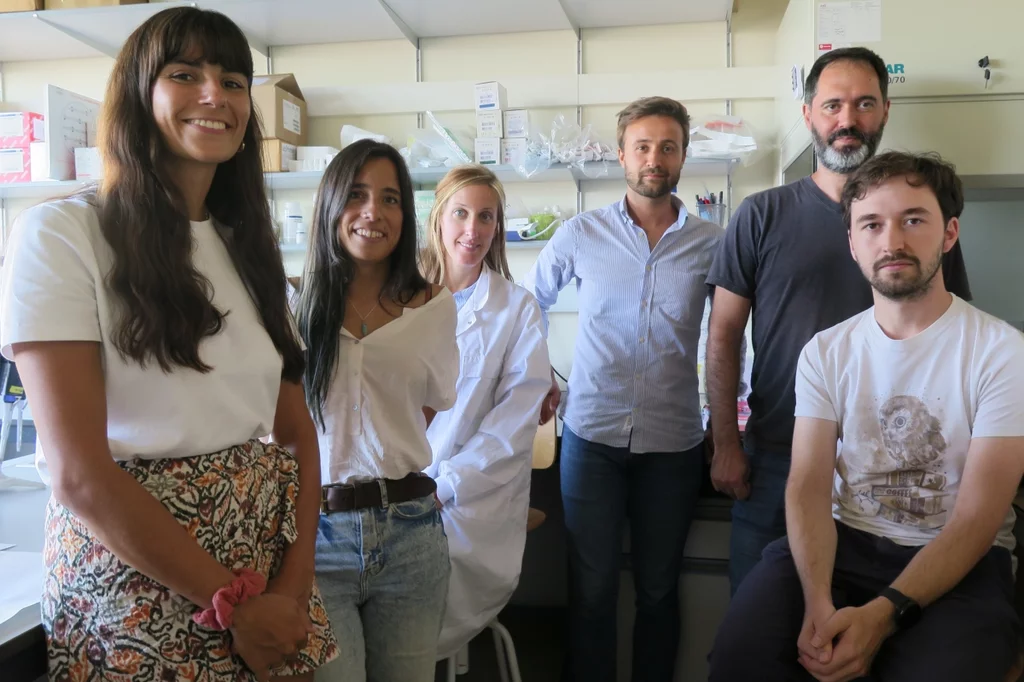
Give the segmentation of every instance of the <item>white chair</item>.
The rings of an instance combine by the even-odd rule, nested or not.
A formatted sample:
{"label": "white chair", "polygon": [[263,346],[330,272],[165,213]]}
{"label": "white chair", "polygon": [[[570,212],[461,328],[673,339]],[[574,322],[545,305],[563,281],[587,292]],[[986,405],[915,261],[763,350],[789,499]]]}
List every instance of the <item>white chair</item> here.
{"label": "white chair", "polygon": [[[491,631],[494,641],[496,658],[501,682],[522,682],[513,640],[507,629],[495,618],[487,626]],[[540,427],[534,440],[532,469],[545,469],[550,467],[555,461],[556,439],[555,418]],[[447,659],[447,682],[456,682],[456,676],[467,673],[469,669],[468,642],[456,655]],[[527,513],[527,532],[533,531],[546,521],[546,515],[543,511],[530,507]]]}

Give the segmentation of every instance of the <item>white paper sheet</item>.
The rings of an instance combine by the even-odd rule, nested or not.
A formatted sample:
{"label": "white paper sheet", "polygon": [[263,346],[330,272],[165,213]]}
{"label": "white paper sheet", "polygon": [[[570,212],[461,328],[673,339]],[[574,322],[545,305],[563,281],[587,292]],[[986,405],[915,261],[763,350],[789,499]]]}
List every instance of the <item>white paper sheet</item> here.
{"label": "white paper sheet", "polygon": [[817,2],[817,41],[820,54],[842,46],[882,41],[882,0],[834,0]]}
{"label": "white paper sheet", "polygon": [[43,584],[43,565],[41,553],[9,551],[0,552],[0,615],[0,623],[5,622],[25,608],[39,603]]}

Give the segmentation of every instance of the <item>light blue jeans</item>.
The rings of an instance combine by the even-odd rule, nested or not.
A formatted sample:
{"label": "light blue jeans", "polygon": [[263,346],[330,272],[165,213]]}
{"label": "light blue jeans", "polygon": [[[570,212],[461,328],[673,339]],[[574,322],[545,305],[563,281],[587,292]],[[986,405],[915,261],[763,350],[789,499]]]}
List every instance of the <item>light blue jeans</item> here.
{"label": "light blue jeans", "polygon": [[436,650],[446,602],[450,570],[447,539],[432,495],[406,502],[380,507],[321,515],[316,542],[316,576],[341,655],[315,673],[317,682],[434,682]]}

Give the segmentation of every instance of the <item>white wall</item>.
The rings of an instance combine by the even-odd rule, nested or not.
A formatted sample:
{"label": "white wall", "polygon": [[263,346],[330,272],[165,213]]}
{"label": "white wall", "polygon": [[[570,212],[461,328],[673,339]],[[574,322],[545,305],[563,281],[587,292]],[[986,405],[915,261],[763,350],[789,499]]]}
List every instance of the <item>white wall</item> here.
{"label": "white wall", "polygon": [[[572,31],[423,39],[421,43],[422,80],[429,81],[525,79],[576,74],[577,44]],[[583,68],[587,74],[634,72],[641,60],[648,72],[677,72],[681,70],[725,67],[728,60],[725,22],[583,30]],[[406,41],[400,40],[272,48],[271,52],[273,72],[295,74],[301,88],[311,91],[331,86],[415,83],[415,49]],[[3,63],[4,97],[0,110],[41,109],[43,84],[51,83],[100,99],[113,61],[107,58],[68,61]],[[744,67],[771,66],[774,60],[776,33],[786,0],[743,0],[733,17],[733,65]],[[310,144],[339,146],[339,128],[347,122],[388,135],[400,144],[417,123],[413,114],[310,117]],[[554,204],[575,212],[577,190],[572,182],[507,184],[509,196],[536,208]],[[564,375],[570,370],[577,319],[575,313],[552,314],[550,346],[553,363]],[[773,184],[775,160],[770,152],[754,165],[739,169],[734,176],[733,206],[747,195]],[[772,99],[737,101],[733,113],[746,117],[769,148],[773,143],[776,109]],[[604,139],[614,144],[615,114],[626,102],[614,105],[583,107],[582,120]],[[583,210],[601,206],[620,199],[625,188],[621,181],[596,181],[583,183]],[[694,119],[725,112],[725,101],[707,100],[699,89],[685,101]],[[684,178],[678,191],[684,199],[704,190],[725,191],[724,178]],[[514,276],[520,281],[536,259],[536,250],[514,250],[509,255]],[[278,191],[274,197],[279,208],[286,201],[300,201],[306,217],[312,214],[312,191]],[[445,124],[473,135],[473,114],[465,110],[439,114]],[[574,122],[576,109],[531,109],[531,125],[547,126],[559,112]],[[286,268],[292,275],[301,272],[302,254],[286,254]],[[8,201],[9,220],[32,201]],[[258,73],[265,70],[266,60],[255,52]]]}

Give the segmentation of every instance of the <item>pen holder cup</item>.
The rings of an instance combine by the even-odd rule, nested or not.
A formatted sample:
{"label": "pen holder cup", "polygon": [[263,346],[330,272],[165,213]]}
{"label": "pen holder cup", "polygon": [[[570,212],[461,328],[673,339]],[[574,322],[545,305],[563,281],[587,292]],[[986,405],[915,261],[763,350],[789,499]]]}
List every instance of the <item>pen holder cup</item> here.
{"label": "pen holder cup", "polygon": [[727,206],[724,204],[700,204],[696,206],[696,213],[700,218],[717,224],[722,227],[726,227],[727,215]]}

